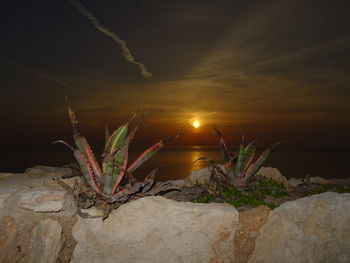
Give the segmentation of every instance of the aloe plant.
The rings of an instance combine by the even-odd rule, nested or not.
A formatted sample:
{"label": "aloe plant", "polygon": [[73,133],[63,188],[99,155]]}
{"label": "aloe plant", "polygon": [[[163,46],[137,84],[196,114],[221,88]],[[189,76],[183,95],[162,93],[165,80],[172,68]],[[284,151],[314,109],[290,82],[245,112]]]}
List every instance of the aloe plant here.
{"label": "aloe plant", "polygon": [[[178,135],[158,142],[146,150],[133,162],[128,167],[128,160],[129,146],[144,116],[136,112],[129,121],[122,125],[110,135],[106,126],[106,142],[102,156],[102,166],[99,165],[87,141],[80,131],[75,113],[68,105],[68,112],[73,131],[73,136],[76,148],[61,140],[53,143],[62,143],[68,147],[73,151],[75,157],[88,184],[94,191],[109,201],[124,201],[131,195],[140,192],[145,193],[152,187],[154,180],[156,169],[151,172],[142,182],[138,181],[132,174],[134,171],[155,154],[169,142],[178,136]],[[136,123],[131,130],[131,126],[138,117]]]}
{"label": "aloe plant", "polygon": [[250,142],[248,145],[244,146],[244,136],[242,136],[241,142],[238,151],[232,156],[229,151],[225,142],[221,134],[218,129],[214,128],[218,136],[219,140],[220,151],[222,155],[224,163],[224,170],[219,166],[215,164],[211,159],[204,157],[199,158],[198,160],[204,160],[208,161],[211,165],[212,176],[215,181],[222,185],[232,185],[239,188],[246,187],[249,181],[256,173],[261,167],[268,157],[273,150],[279,143],[275,143],[275,144],[269,147],[255,160],[254,159],[255,154],[257,145],[255,141]]}

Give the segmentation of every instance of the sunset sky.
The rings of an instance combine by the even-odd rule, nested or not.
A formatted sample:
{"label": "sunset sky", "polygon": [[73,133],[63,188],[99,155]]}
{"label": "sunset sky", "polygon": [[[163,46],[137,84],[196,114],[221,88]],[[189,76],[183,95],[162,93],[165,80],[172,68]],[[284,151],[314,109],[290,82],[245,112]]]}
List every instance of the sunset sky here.
{"label": "sunset sky", "polygon": [[[0,98],[1,138],[2,151],[49,150],[63,149],[50,143],[58,139],[71,140],[71,131],[65,107],[66,95],[71,106],[77,113],[84,134],[96,145],[102,144],[104,137],[104,124],[108,123],[111,128],[115,128],[129,117],[139,107],[151,112],[136,137],[136,145],[145,145],[181,132],[182,136],[173,145],[214,145],[216,141],[211,125],[217,127],[230,144],[236,144],[243,132],[250,141],[259,137],[263,145],[276,141],[289,140],[288,147],[326,148],[333,147],[350,147],[350,1],[291,1],[245,1],[223,0],[154,1],[84,0],[80,1],[100,23],[120,37],[136,60],[144,65],[154,77],[150,79],[142,76],[139,66],[126,60],[119,45],[108,36],[99,31],[69,0],[37,1],[15,1],[3,1],[1,6],[0,77],[1,94]],[[190,124],[195,118],[203,124],[196,130]]]}

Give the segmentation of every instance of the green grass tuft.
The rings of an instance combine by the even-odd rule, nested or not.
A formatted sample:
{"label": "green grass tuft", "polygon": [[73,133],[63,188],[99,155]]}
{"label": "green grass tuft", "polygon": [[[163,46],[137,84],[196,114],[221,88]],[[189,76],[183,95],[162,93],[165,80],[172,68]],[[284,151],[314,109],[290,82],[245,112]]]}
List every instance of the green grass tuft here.
{"label": "green grass tuft", "polygon": [[202,203],[208,203],[217,200],[228,203],[236,207],[240,207],[248,205],[251,206],[256,206],[265,205],[271,208],[271,209],[275,208],[275,204],[272,202],[266,202],[265,199],[271,196],[273,199],[280,198],[287,195],[284,185],[273,180],[260,176],[256,176],[258,177],[253,177],[250,183],[250,189],[243,191],[238,188],[239,187],[231,186],[224,188],[219,188],[216,196],[209,194],[207,196],[201,197],[196,199],[195,202]]}
{"label": "green grass tuft", "polygon": [[350,193],[350,185],[339,185],[335,186],[330,184],[325,184],[327,185],[324,185],[319,188],[312,190],[310,194],[312,195],[319,194],[326,192],[346,193]]}

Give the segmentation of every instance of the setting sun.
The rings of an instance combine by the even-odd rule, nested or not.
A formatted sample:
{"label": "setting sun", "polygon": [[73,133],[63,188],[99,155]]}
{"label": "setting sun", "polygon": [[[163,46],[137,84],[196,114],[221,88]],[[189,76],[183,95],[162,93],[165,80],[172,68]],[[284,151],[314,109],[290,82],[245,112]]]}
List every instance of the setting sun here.
{"label": "setting sun", "polygon": [[192,126],[195,128],[199,128],[200,124],[201,123],[197,120],[195,120],[194,122],[193,120]]}

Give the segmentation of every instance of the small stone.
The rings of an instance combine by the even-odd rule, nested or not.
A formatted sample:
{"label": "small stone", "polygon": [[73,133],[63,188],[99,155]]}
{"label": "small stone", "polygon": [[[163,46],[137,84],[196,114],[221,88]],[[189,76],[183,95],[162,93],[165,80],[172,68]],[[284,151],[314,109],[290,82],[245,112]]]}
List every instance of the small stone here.
{"label": "small stone", "polygon": [[94,207],[92,207],[88,209],[81,209],[81,212],[84,213],[89,214],[91,216],[101,216],[101,217],[103,216],[103,212],[100,210]]}
{"label": "small stone", "polygon": [[296,187],[301,184],[303,184],[303,180],[300,178],[295,178],[293,177],[289,179],[288,182],[288,186],[295,187]]}
{"label": "small stone", "polygon": [[30,243],[30,251],[27,262],[32,263],[54,263],[56,262],[63,245],[64,241],[64,237],[62,234],[62,227],[58,221],[51,219],[45,219],[40,221],[34,228],[32,233],[32,237]]}
{"label": "small stone", "polygon": [[35,190],[22,193],[18,204],[20,207],[38,212],[57,212],[62,210],[66,194],[66,191],[48,190]]}
{"label": "small stone", "polygon": [[[211,173],[209,169],[210,168],[205,168],[201,169],[192,171],[190,175],[187,176],[184,180],[184,185],[181,187],[188,186],[188,187],[200,184],[208,184],[210,179]],[[218,165],[223,171],[225,170],[223,165]]]}
{"label": "small stone", "polygon": [[310,178],[310,182],[314,184],[318,184],[322,185],[331,184],[331,181],[328,180],[324,178],[316,176],[317,177],[312,177]]}
{"label": "small stone", "polygon": [[285,186],[287,187],[288,185],[287,179],[283,176],[277,168],[267,167],[261,167],[256,174],[257,175],[259,176],[260,175],[265,177],[269,179],[270,178],[279,183],[281,183]]}
{"label": "small stone", "polygon": [[211,174],[209,169],[207,168],[203,168],[205,169],[196,170],[192,171],[190,175],[185,178],[185,185],[188,186],[192,186],[198,184],[205,184],[209,183],[210,175]]}
{"label": "small stone", "polygon": [[175,187],[181,188],[185,186],[185,180],[183,179],[178,179],[176,180],[171,180],[167,181],[167,182]]}
{"label": "small stone", "polygon": [[79,183],[78,182],[79,177],[70,177],[72,178],[67,178],[65,179],[61,178],[60,180],[70,187],[71,188],[73,189],[75,184]]}

